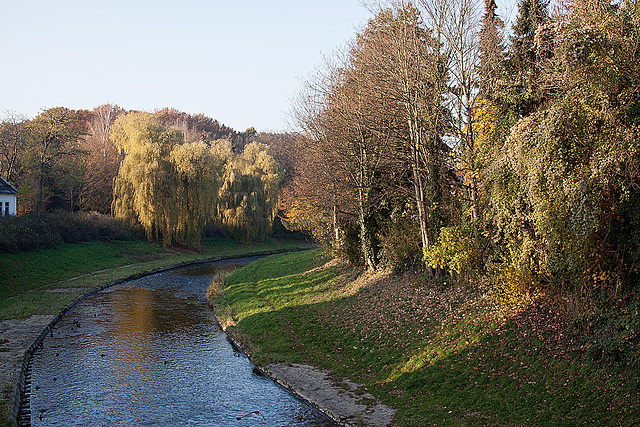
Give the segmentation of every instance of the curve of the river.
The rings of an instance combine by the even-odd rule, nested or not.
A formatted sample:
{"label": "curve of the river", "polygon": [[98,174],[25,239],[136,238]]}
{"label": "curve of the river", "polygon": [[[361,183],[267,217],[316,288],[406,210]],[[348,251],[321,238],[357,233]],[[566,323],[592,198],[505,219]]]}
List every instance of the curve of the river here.
{"label": "curve of the river", "polygon": [[37,426],[330,426],[334,424],[324,415],[268,379],[253,372],[253,365],[244,355],[235,351],[219,327],[205,299],[205,292],[214,273],[221,268],[233,269],[252,260],[247,258],[225,261],[148,276],[101,291],[82,301],[59,322],[32,359],[30,401],[32,425]]}

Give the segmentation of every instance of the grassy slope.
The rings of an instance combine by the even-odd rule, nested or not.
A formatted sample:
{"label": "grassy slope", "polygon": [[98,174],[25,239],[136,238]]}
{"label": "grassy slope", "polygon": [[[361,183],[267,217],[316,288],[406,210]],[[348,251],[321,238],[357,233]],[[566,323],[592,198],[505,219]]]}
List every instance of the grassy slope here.
{"label": "grassy slope", "polygon": [[[54,314],[85,291],[87,287],[92,287],[140,272],[194,259],[237,254],[280,248],[298,246],[300,242],[287,242],[283,243],[271,242],[254,246],[244,246],[228,239],[217,238],[203,240],[202,250],[198,252],[169,249],[144,241],[108,242],[90,242],[75,244],[65,244],[53,249],[12,254],[0,254],[0,271],[4,272],[0,280],[0,319],[19,318],[35,314]],[[67,288],[67,292],[49,292],[49,290]]]}
{"label": "grassy slope", "polygon": [[395,420],[397,425],[418,426],[435,424],[440,425],[634,425],[640,421],[640,398],[638,385],[624,375],[587,363],[575,355],[575,345],[565,333],[566,327],[555,309],[543,300],[519,312],[506,312],[493,305],[486,296],[468,289],[438,288],[411,276],[396,278],[386,275],[359,275],[338,265],[323,266],[327,261],[319,250],[274,256],[251,264],[231,276],[224,294],[218,298],[218,313],[230,317],[225,321],[238,324],[228,330],[247,345],[257,363],[284,362],[310,363],[365,384],[372,393],[399,410]]}

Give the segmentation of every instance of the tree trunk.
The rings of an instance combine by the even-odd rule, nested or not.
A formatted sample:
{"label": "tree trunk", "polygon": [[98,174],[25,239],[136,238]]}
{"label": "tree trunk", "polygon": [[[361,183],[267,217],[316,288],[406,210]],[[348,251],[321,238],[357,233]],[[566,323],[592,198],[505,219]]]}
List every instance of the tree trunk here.
{"label": "tree trunk", "polygon": [[358,193],[359,220],[360,224],[360,237],[361,247],[365,264],[370,271],[375,271],[375,264],[371,242],[370,230],[366,223],[366,219],[364,207],[365,205],[365,196],[362,188],[359,188]]}
{"label": "tree trunk", "polygon": [[36,202],[36,209],[37,217],[40,218],[41,216],[43,205],[43,185],[44,177],[42,171],[38,179],[38,186]]}
{"label": "tree trunk", "polygon": [[[472,217],[475,222],[479,217],[478,185],[475,173],[476,169],[476,156],[475,135],[473,123],[473,120],[469,119],[469,123],[467,125],[467,130],[466,135],[468,152],[471,172],[470,195],[472,206]],[[471,102],[468,100],[467,115],[470,119],[472,116],[472,109],[470,108]]]}
{"label": "tree trunk", "polygon": [[427,218],[425,208],[425,200],[423,179],[420,171],[421,165],[418,149],[418,142],[417,137],[414,131],[414,123],[409,121],[409,127],[411,134],[411,148],[412,168],[413,180],[416,204],[418,211],[418,218],[421,234],[421,240],[423,251],[428,248],[429,244]]}
{"label": "tree trunk", "polygon": [[[421,244],[423,252],[429,247],[429,242],[427,218],[425,208],[424,193],[422,181],[418,166],[414,161],[413,168],[413,176],[416,204],[418,211],[418,219],[421,235]],[[433,271],[431,267],[427,266],[427,273],[433,277]]]}
{"label": "tree trunk", "polygon": [[340,252],[341,251],[340,230],[339,232],[337,212],[338,214],[338,208],[336,204],[334,204],[333,207],[333,219],[332,217],[333,223],[333,229],[334,247],[336,252]]}

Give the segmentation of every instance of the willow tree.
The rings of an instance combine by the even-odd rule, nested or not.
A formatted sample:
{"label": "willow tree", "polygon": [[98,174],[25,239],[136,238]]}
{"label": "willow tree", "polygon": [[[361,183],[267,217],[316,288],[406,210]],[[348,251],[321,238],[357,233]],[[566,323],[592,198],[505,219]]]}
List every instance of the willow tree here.
{"label": "willow tree", "polygon": [[160,241],[166,246],[176,242],[199,248],[202,230],[205,224],[214,217],[219,177],[222,167],[214,151],[203,143],[183,143],[183,134],[178,129],[166,129],[157,117],[148,113],[135,112],[119,117],[113,125],[110,137],[125,155],[115,182],[113,209],[116,216],[143,225],[148,238]]}
{"label": "willow tree", "polygon": [[162,240],[166,246],[172,243],[174,232],[169,221],[175,207],[175,178],[172,173],[170,154],[174,146],[182,142],[182,132],[165,129],[156,117],[148,113],[134,112],[118,118],[112,127],[111,138],[124,155],[114,187],[113,211],[116,216],[133,223],[138,222],[144,227],[148,239]]}
{"label": "willow tree", "polygon": [[[277,209],[282,174],[278,165],[271,154],[268,146],[254,142],[246,146],[242,154],[235,156],[230,155],[229,161],[225,164],[221,187],[218,192],[217,215],[217,220],[221,227],[234,238],[246,243],[262,240],[271,232]],[[217,148],[221,153],[226,151],[224,145]]]}
{"label": "willow tree", "polygon": [[172,209],[168,215],[168,220],[174,235],[175,240],[186,243],[190,247],[199,248],[202,232],[206,223],[214,219],[222,165],[212,150],[203,142],[189,143],[175,146],[170,154],[170,161],[174,169],[176,182],[175,202]]}

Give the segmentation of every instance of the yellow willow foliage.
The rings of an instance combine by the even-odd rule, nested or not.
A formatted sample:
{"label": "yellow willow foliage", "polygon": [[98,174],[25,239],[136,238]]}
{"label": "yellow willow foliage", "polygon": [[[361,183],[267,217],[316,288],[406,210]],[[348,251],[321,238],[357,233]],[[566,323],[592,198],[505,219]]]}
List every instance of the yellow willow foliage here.
{"label": "yellow willow foliage", "polygon": [[275,217],[282,177],[282,172],[278,164],[275,160],[268,146],[254,141],[246,146],[241,156],[245,163],[253,166],[254,172],[259,175],[264,187],[266,209],[269,215],[268,219],[271,223]]}
{"label": "yellow willow foliage", "polygon": [[266,145],[253,142],[246,146],[244,152],[230,161],[225,165],[224,180],[219,192],[218,207],[218,220],[221,226],[233,237],[245,243],[264,239],[271,231],[277,208],[281,176],[281,171]]}
{"label": "yellow willow foliage", "polygon": [[199,247],[200,237],[205,223],[214,217],[216,197],[222,170],[222,163],[216,161],[215,154],[203,143],[183,144],[183,134],[175,129],[166,129],[155,116],[148,113],[130,113],[117,119],[112,128],[111,136],[117,147],[126,154],[115,181],[113,210],[116,216],[142,225],[149,239],[161,240],[166,247],[174,242],[185,243],[192,247]]}
{"label": "yellow willow foliage", "polygon": [[222,163],[216,167],[217,159],[214,154],[205,143],[190,143],[176,146],[171,152],[170,159],[175,171],[177,182],[176,181],[175,205],[168,215],[168,230],[172,235],[173,240],[186,243],[191,247],[199,248],[201,235],[205,224],[214,218],[216,211],[216,201],[222,167]]}
{"label": "yellow willow foliage", "polygon": [[168,156],[174,146],[182,142],[182,135],[179,131],[165,129],[156,117],[148,113],[135,112],[120,116],[113,125],[110,136],[118,148],[125,154],[114,187],[113,211],[116,216],[133,223],[138,222],[143,226],[148,238],[162,239],[165,244],[171,244],[171,233],[167,233],[166,216],[169,212],[174,198],[172,169]]}
{"label": "yellow willow foliage", "polygon": [[161,240],[166,247],[177,241],[198,249],[204,225],[215,220],[234,237],[245,242],[263,239],[271,230],[277,207],[281,178],[280,169],[266,145],[254,143],[248,145],[242,155],[233,155],[230,141],[222,140],[214,142],[210,147],[203,142],[185,143],[182,132],[176,129],[166,129],[154,115],[147,113],[130,113],[117,119],[112,128],[111,137],[115,144],[125,155],[115,182],[113,208],[115,216],[143,226],[149,239]]}
{"label": "yellow willow foliage", "polygon": [[113,124],[110,132],[110,136],[117,148],[124,152],[125,154],[129,154],[139,150],[145,146],[161,143],[164,139],[161,135],[167,131],[162,125],[160,121],[154,115],[144,112],[133,112],[119,117]]}

